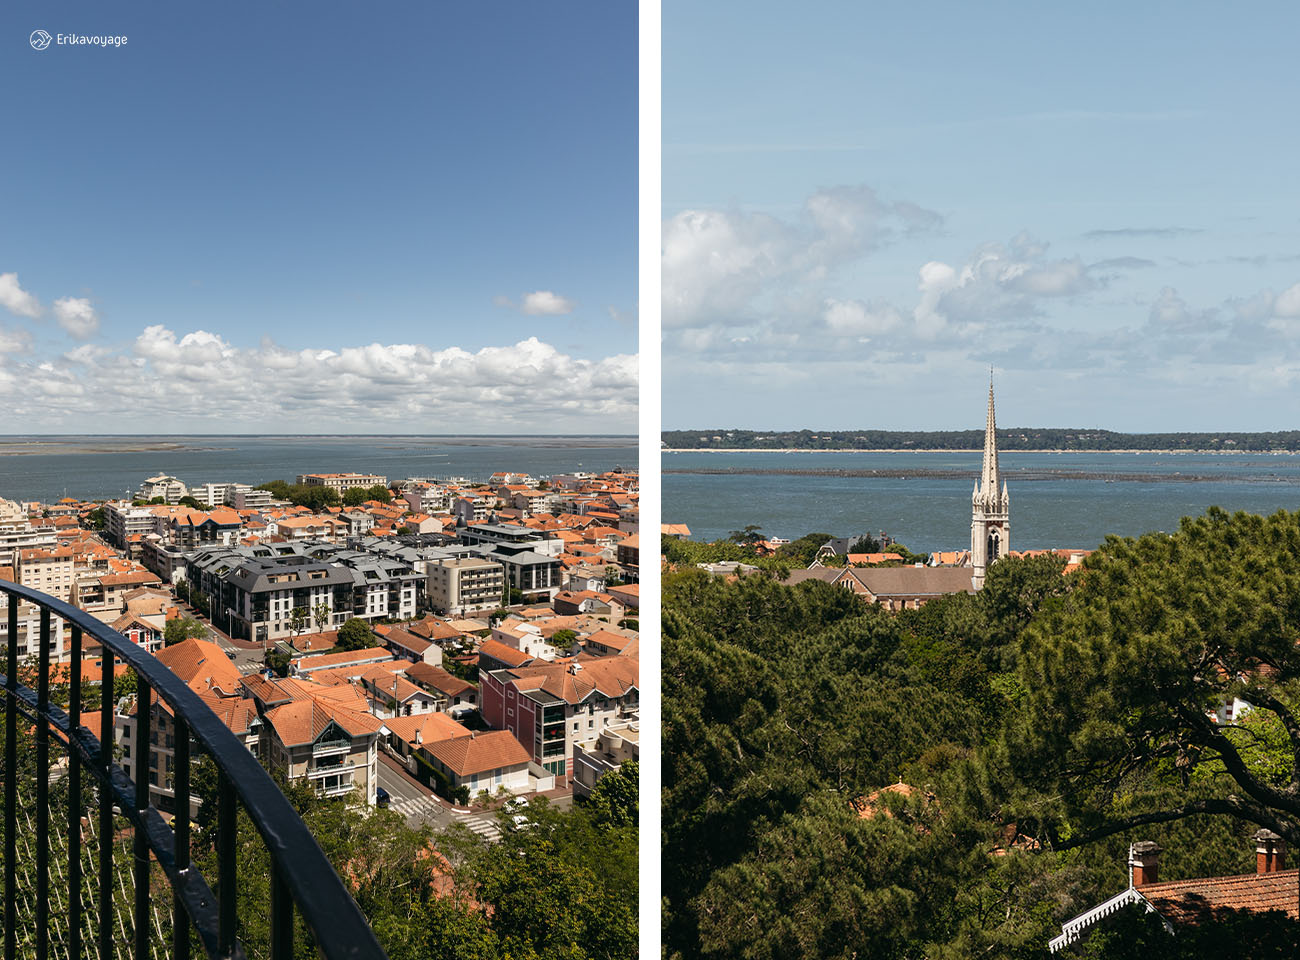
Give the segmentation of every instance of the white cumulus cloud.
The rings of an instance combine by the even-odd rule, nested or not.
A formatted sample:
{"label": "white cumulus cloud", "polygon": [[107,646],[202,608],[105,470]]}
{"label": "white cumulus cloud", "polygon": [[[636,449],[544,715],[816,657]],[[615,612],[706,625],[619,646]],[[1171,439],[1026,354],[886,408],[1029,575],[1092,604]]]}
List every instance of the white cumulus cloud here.
{"label": "white cumulus cloud", "polygon": [[53,310],[58,323],[74,338],[84,340],[94,335],[99,330],[99,318],[90,301],[84,298],[63,297],[54,301]]}
{"label": "white cumulus cloud", "polygon": [[289,349],[267,340],[255,347],[237,347],[218,334],[203,329],[182,333],[154,324],[121,348],[86,344],[58,357],[9,366],[9,378],[0,380],[0,402],[35,429],[71,424],[90,414],[125,431],[237,426],[258,431],[277,429],[376,430],[405,433],[472,432],[623,432],[636,429],[637,357],[619,354],[596,360],[573,357],[534,337],[513,344],[470,351],[454,346],[435,348],[421,344],[371,344]]}
{"label": "white cumulus cloud", "polygon": [[517,303],[507,296],[501,295],[495,296],[492,301],[496,306],[517,310],[526,315],[555,316],[571,314],[577,305],[575,301],[548,290],[540,290],[523,294]]}
{"label": "white cumulus cloud", "polygon": [[1300,282],[1283,291],[1276,299],[1273,305],[1274,316],[1286,318],[1300,318]]}
{"label": "white cumulus cloud", "polygon": [[522,299],[520,310],[524,313],[530,315],[566,315],[572,312],[576,305],[573,301],[548,290],[542,290],[525,294]]}
{"label": "white cumulus cloud", "polygon": [[[663,224],[662,273],[662,310],[665,329],[747,322],[767,307],[769,301],[822,285],[839,267],[857,260],[895,237],[935,227],[941,222],[939,215],[908,202],[889,203],[866,186],[841,186],[818,191],[807,198],[799,215],[791,220],[736,210],[684,210]],[[817,294],[810,302],[818,305],[823,298]]]}
{"label": "white cumulus cloud", "polygon": [[21,288],[16,272],[0,273],[0,305],[16,315],[34,318],[41,316],[42,309],[38,300],[30,293]]}

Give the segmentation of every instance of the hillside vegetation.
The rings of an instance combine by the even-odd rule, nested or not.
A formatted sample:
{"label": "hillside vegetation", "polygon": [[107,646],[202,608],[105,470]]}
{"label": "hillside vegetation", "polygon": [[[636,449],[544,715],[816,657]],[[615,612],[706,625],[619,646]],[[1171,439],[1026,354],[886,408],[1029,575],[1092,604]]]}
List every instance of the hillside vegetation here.
{"label": "hillside vegetation", "polygon": [[[1134,840],[1156,840],[1164,849],[1161,879],[1254,872],[1254,830],[1267,825],[1295,847],[1300,840],[1300,733],[1294,713],[1300,694],[1300,513],[1259,517],[1213,510],[1169,535],[1109,539],[1077,572],[1064,577],[1059,557],[1005,559],[992,566],[982,592],[936,599],[919,610],[890,615],[824,582],[784,587],[762,571],[730,582],[691,568],[667,574],[664,587],[663,874],[666,954],[669,958],[874,958],[1043,957],[1061,922],[1127,887],[1126,848]],[[1300,943],[1300,925],[1246,915],[1173,938],[1153,934],[1138,918],[1132,937],[1099,936],[1086,948],[1091,956],[1127,956],[1125,944],[1145,943],[1143,957],[1213,954],[1223,930],[1256,957],[1289,956],[1275,945]],[[1215,723],[1206,712],[1236,696],[1255,705],[1238,724]]]}

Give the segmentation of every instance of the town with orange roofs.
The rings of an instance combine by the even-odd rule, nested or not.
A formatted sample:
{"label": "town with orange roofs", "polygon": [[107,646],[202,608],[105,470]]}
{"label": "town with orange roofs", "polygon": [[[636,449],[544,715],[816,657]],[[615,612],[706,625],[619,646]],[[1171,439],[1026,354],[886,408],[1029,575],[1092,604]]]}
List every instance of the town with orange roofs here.
{"label": "town with orange roofs", "polygon": [[[482,478],[390,478],[358,473],[310,473],[258,487],[237,483],[188,484],[170,475],[148,476],[129,501],[0,502],[0,577],[43,592],[92,615],[151,653],[192,688],[266,767],[327,797],[350,796],[439,829],[457,821],[489,840],[500,836],[503,804],[521,821],[530,796],[542,795],[562,807],[590,793],[600,777],[639,757],[639,608],[638,477],[634,470],[540,476],[504,471]],[[151,796],[160,810],[171,810],[174,737],[165,703],[151,705]],[[12,618],[0,593],[0,640],[32,660],[39,654],[40,612],[20,602]],[[129,694],[118,699],[113,733],[123,765],[128,767],[139,704]],[[73,649],[60,619],[50,634],[50,661],[65,664]],[[103,650],[89,641],[82,650],[83,677],[103,676]],[[82,718],[99,737],[97,714]]]}

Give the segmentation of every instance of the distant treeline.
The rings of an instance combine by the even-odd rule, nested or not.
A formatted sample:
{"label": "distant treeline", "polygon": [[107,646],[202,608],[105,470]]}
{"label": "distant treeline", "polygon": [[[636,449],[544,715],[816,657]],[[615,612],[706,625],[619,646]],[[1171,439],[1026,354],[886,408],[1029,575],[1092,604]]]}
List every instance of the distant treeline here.
{"label": "distant treeline", "polygon": [[[983,448],[983,430],[931,431],[846,430],[840,431],[770,431],[702,429],[694,430],[663,431],[662,438],[667,447],[675,449],[765,449],[962,450]],[[1071,450],[1087,451],[1132,450],[1300,451],[1300,431],[1261,432],[1127,433],[1096,429],[1049,428],[1013,428],[997,430],[998,447],[1002,451]]]}

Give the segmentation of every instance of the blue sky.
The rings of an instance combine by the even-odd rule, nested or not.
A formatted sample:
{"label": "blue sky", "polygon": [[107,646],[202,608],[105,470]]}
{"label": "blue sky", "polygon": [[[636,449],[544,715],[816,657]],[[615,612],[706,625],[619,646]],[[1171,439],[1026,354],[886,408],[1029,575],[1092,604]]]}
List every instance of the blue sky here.
{"label": "blue sky", "polygon": [[664,426],[955,428],[980,426],[988,367],[996,368],[1000,420],[1008,425],[1099,426],[1123,430],[1294,429],[1300,421],[1300,183],[1294,173],[1300,133],[1292,119],[1300,88],[1291,50],[1300,20],[1294,5],[1148,4],[898,4],[721,2],[705,5],[666,0],[663,7]]}
{"label": "blue sky", "polygon": [[[12,430],[144,432],[230,429],[423,432],[542,431],[628,432],[635,426],[637,127],[636,7],[628,2],[349,3],[10,3],[0,15],[0,87],[6,90],[11,125],[0,155],[0,351],[0,396],[17,406]],[[127,35],[126,47],[30,47],[29,33]]]}

